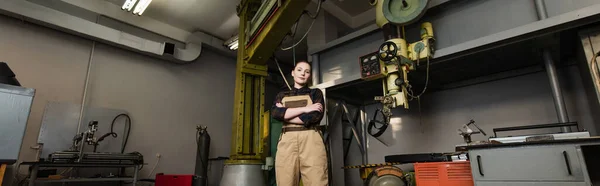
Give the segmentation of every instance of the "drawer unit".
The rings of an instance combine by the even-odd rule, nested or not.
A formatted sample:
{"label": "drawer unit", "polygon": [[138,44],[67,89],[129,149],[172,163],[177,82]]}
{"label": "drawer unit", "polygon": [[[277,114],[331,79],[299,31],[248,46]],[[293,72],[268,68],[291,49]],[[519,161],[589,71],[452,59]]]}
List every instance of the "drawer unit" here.
{"label": "drawer unit", "polygon": [[[525,182],[529,181],[542,182],[554,182],[558,181],[563,182],[584,182],[584,176],[580,159],[575,146],[571,145],[556,145],[552,146],[538,146],[516,147],[484,149],[474,149],[469,151],[469,156],[471,160],[471,167],[474,181],[498,181]],[[493,185],[496,183],[487,183],[483,185]]]}

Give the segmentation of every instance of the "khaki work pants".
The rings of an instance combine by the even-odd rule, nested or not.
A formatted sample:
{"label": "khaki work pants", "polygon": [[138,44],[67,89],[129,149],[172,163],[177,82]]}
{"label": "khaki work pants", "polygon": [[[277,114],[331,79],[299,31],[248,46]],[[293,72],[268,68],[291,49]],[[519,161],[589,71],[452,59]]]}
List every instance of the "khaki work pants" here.
{"label": "khaki work pants", "polygon": [[291,131],[283,133],[278,144],[277,149],[275,165],[276,175],[276,181],[278,186],[298,186],[300,177],[304,186],[328,186],[327,156],[323,140],[320,132],[313,130],[306,130],[304,131]]}

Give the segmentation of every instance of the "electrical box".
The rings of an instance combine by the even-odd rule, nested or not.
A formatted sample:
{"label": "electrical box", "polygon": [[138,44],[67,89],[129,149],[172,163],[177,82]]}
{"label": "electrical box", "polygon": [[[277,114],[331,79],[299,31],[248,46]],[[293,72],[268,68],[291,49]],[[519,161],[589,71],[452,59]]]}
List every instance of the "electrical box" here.
{"label": "electrical box", "polygon": [[369,80],[376,79],[384,77],[386,73],[384,68],[385,66],[383,62],[379,60],[377,56],[379,52],[375,52],[359,57],[359,61],[361,72],[361,78],[365,80]]}

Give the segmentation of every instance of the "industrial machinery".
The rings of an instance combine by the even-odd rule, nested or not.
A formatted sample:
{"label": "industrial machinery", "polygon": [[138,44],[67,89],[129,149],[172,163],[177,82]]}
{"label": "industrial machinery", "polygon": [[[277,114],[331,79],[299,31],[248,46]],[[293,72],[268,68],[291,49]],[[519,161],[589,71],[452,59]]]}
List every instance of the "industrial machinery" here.
{"label": "industrial machinery", "polygon": [[[106,164],[133,164],[140,165],[144,163],[142,154],[136,152],[128,153],[96,152],[96,148],[102,140],[108,136],[116,136],[116,133],[112,132],[106,134],[96,139],[95,134],[98,129],[98,121],[90,121],[88,125],[87,131],[77,135],[73,138],[73,143],[71,148],[66,151],[60,151],[54,152],[48,155],[48,162],[57,163],[83,163]],[[90,152],[85,149],[86,145],[94,146],[94,150]],[[115,119],[120,116],[119,114]]]}
{"label": "industrial machinery", "polygon": [[[458,130],[459,135],[463,137],[463,139],[467,144],[472,142],[471,135],[474,134],[482,134],[485,136],[487,136],[487,134],[480,128],[476,125],[474,120],[470,120],[470,122],[462,126],[463,130],[459,129]],[[472,125],[478,130],[476,131],[475,131],[468,126]]]}
{"label": "industrial machinery", "polygon": [[422,40],[408,44],[404,32],[404,26],[416,22],[424,13],[430,0],[373,0],[369,3],[376,7],[376,23],[384,31],[385,42],[381,45],[376,53],[361,57],[360,62],[362,78],[366,80],[382,79],[383,89],[383,96],[376,97],[375,100],[381,101],[383,105],[383,112],[387,119],[391,117],[391,109],[402,106],[407,109],[409,108],[408,103],[409,99],[415,99],[420,97],[424,92],[426,87],[417,95],[413,94],[412,87],[408,79],[408,73],[418,67],[422,62],[427,62],[427,69],[429,66],[429,58],[433,57],[434,49],[434,36],[431,23],[425,22],[421,24],[420,39]]}
{"label": "industrial machinery", "polygon": [[[318,16],[308,14],[304,9],[310,0],[242,0],[236,9],[240,20],[238,38],[237,43],[228,40],[228,45],[238,48],[237,55],[236,76],[233,119],[231,155],[224,168],[221,185],[264,185],[262,173],[263,164],[270,164],[265,161],[267,151],[264,150],[269,134],[268,118],[264,108],[264,97],[265,79],[267,68],[266,63],[280,44],[292,26],[301,15],[306,13],[313,19]],[[422,16],[427,6],[428,0],[377,0],[370,3],[376,6],[378,25],[389,35],[377,54],[377,60],[371,68],[381,69],[372,73],[371,78],[384,78],[384,96],[376,98],[384,103],[384,114],[389,117],[391,113],[390,109],[402,105],[408,109],[407,96],[415,96],[410,92],[411,87],[407,79],[407,74],[410,70],[414,70],[421,61],[426,61],[433,55],[433,31],[430,23],[422,23],[421,41],[408,44],[400,31],[404,26],[413,22]],[[319,0],[317,14],[323,0]]]}
{"label": "industrial machinery", "polygon": [[[404,26],[415,22],[424,14],[429,2],[428,0],[371,0],[371,5],[375,6],[376,14],[376,23],[383,30],[384,36],[386,41],[379,47],[378,51],[359,58],[359,62],[361,71],[361,78],[368,81],[371,80],[382,79],[383,95],[375,97],[375,100],[379,101],[383,104],[383,108],[377,110],[368,126],[368,131],[370,135],[383,142],[379,137],[383,134],[388,127],[392,113],[391,109],[402,106],[406,109],[409,109],[408,101],[412,99],[418,99],[425,91],[427,87],[429,75],[429,59],[433,56],[434,50],[434,36],[431,23],[425,22],[421,24],[420,40],[409,44],[405,35]],[[396,164],[399,162],[389,161],[385,157],[388,164],[373,165],[345,168],[359,168],[366,185],[372,186],[387,185],[412,185],[405,178],[401,171],[388,163]],[[408,73],[416,69],[422,62],[426,62],[427,72],[427,76],[425,82],[425,86],[416,96],[408,79]],[[382,113],[383,120],[377,120],[377,113]],[[364,177],[365,175],[377,175],[373,176]]]}
{"label": "industrial machinery", "polygon": [[232,140],[230,159],[226,161],[220,185],[226,186],[233,185],[241,186],[246,185],[264,185],[263,167],[269,168],[263,164],[272,164],[265,161],[267,152],[265,146],[268,140],[269,128],[268,112],[264,110],[265,78],[267,74],[267,61],[279,47],[285,36],[296,21],[304,13],[304,9],[311,0],[242,0],[236,9],[239,17],[239,28],[237,46],[237,57],[232,134]]}

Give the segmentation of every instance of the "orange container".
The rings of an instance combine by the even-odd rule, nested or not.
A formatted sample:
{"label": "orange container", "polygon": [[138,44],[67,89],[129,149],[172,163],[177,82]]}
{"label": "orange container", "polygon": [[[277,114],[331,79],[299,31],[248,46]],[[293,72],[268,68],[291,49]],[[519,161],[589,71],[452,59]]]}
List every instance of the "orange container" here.
{"label": "orange container", "polygon": [[474,185],[472,176],[471,172],[470,161],[464,162],[443,162],[421,163],[414,163],[416,181],[416,185],[421,186],[472,186]]}

